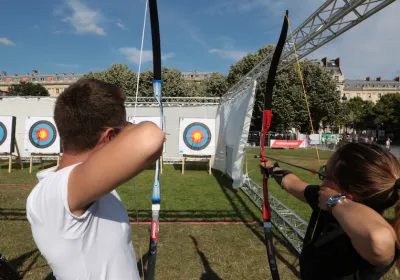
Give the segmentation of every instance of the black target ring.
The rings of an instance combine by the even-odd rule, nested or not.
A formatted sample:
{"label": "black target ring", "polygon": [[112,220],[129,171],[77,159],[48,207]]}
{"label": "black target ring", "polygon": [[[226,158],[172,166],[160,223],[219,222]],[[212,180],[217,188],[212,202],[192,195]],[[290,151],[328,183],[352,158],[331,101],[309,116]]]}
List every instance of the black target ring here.
{"label": "black target ring", "polygon": [[199,151],[205,149],[210,144],[212,135],[210,130],[207,126],[202,123],[198,122],[194,122],[187,126],[184,131],[183,135],[183,139],[186,146],[193,150]]}
{"label": "black target ring", "polygon": [[32,145],[37,148],[44,149],[50,147],[56,141],[57,135],[56,129],[54,125],[50,122],[48,121],[42,120],[34,123],[31,127],[29,131],[29,139]]}
{"label": "black target ring", "polygon": [[0,146],[4,143],[7,138],[7,129],[5,125],[1,122],[0,123]]}

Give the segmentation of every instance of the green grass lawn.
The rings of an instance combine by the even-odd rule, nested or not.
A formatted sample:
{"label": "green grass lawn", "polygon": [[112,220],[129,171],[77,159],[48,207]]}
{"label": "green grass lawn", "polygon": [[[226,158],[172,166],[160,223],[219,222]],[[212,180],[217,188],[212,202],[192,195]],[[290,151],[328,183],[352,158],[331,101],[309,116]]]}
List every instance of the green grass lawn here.
{"label": "green grass lawn", "polygon": [[[164,165],[164,171],[161,180],[161,203],[160,220],[173,222],[200,221],[256,222],[256,225],[202,225],[168,224],[160,226],[156,273],[156,279],[270,279],[270,275],[264,242],[261,213],[241,190],[232,190],[229,179],[217,170],[209,176],[205,165],[189,165],[183,176],[180,165]],[[30,175],[28,167],[23,170],[14,169],[10,175],[5,164],[0,170],[0,252],[6,255],[12,265],[20,270],[34,269],[23,273],[25,279],[53,279],[49,268],[33,242],[29,224],[26,219],[25,202],[33,186],[16,186],[23,184],[35,184],[36,180],[35,173],[40,169],[40,165],[35,166],[34,172]],[[151,221],[151,191],[154,178],[154,170],[146,170],[134,180],[116,189],[128,210],[131,221]],[[281,279],[299,279],[298,259],[296,254],[279,234],[274,239]],[[289,162],[311,168],[319,168],[315,150],[300,151],[288,150],[267,150],[268,154]],[[132,229],[132,238],[138,261],[143,257],[144,261],[148,248],[150,226],[133,224]],[[310,213],[308,206],[292,198],[279,188],[274,181],[270,180],[270,192],[289,207],[293,209],[306,221]],[[253,157],[259,149],[247,149],[248,173],[256,182],[261,183],[261,176],[258,166],[260,160]],[[307,172],[280,164],[283,168],[288,168],[304,180],[314,184],[319,184],[318,178]],[[330,152],[320,151],[322,165],[330,155]],[[392,273],[383,279],[395,279]],[[18,184],[12,186],[6,184]]]}

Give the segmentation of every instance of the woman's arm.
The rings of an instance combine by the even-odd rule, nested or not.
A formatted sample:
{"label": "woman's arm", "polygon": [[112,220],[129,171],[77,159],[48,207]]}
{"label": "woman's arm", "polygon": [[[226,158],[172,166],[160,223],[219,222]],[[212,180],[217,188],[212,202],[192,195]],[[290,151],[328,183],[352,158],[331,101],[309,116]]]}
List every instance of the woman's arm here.
{"label": "woman's arm", "polygon": [[[372,209],[362,204],[355,202],[350,199],[345,199],[332,208],[332,213],[342,228],[350,238],[355,249],[365,260],[374,265],[383,267],[389,265],[393,260],[395,252],[395,244],[396,236],[393,228],[381,215]],[[331,196],[337,194],[336,190],[326,187],[321,187],[319,198],[319,207],[323,210],[328,211],[327,202]]]}
{"label": "woman's arm", "polygon": [[[290,194],[296,198],[303,202],[308,203],[304,195],[304,191],[305,189],[309,184],[303,181],[295,175],[293,174],[289,174],[285,176],[284,177],[280,186]],[[272,167],[272,162],[268,161],[260,164],[261,167],[268,170],[268,169]],[[281,168],[277,167],[273,168],[273,172],[282,170]]]}

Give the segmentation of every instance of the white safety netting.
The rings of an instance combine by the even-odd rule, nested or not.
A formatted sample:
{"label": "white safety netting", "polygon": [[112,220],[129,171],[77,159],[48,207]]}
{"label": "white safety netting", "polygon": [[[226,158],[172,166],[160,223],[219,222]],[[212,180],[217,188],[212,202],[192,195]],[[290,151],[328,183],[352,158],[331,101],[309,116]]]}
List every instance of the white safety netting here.
{"label": "white safety netting", "polygon": [[244,182],[243,169],[243,165],[245,161],[245,156],[244,149],[248,139],[248,135],[252,117],[255,93],[257,82],[254,81],[253,85],[248,87],[239,94],[235,94],[235,98],[228,100],[221,105],[217,114],[216,122],[219,122],[219,137],[217,143],[215,158],[213,168],[217,169],[230,176],[233,180],[233,188],[238,188],[242,186]]}

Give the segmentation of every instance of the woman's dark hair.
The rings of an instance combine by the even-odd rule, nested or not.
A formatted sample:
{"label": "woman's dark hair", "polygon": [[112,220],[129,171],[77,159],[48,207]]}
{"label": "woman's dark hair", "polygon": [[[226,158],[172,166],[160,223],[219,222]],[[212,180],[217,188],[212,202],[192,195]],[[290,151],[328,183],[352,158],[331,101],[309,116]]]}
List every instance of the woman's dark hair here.
{"label": "woman's dark hair", "polygon": [[126,121],[126,113],[124,104],[126,96],[122,89],[113,84],[93,79],[82,79],[68,87],[57,99],[54,111],[54,117],[58,132],[65,151],[72,152],[81,152],[89,150],[95,147],[98,142],[100,136],[105,127],[118,127]]}
{"label": "woman's dark hair", "polygon": [[362,203],[381,213],[388,208],[393,206],[399,199],[399,195],[394,186],[397,179],[400,178],[400,166],[395,156],[383,147],[375,144],[359,143],[348,143],[339,148],[332,156],[329,160],[327,166],[327,176],[339,186],[343,191],[353,195],[354,201]]}
{"label": "woman's dark hair", "polygon": [[394,155],[385,148],[376,144],[358,143],[347,143],[337,150],[328,161],[326,172],[327,177],[340,187],[343,192],[351,194],[355,202],[361,203],[373,209],[382,215],[388,208],[395,206],[395,217],[391,222],[400,241],[400,214],[399,191],[395,184],[396,180],[400,178],[400,166],[398,161]]}

